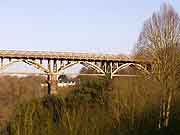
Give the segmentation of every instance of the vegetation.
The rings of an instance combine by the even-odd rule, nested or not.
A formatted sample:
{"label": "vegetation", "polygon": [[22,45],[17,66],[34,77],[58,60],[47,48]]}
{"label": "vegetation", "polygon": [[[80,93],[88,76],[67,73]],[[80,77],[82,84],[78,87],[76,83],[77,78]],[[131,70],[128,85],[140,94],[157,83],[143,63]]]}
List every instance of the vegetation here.
{"label": "vegetation", "polygon": [[[135,57],[140,58],[147,59],[151,58],[152,62],[151,71],[148,75],[135,72],[133,72],[140,75],[136,77],[128,77],[114,78],[111,80],[107,77],[85,77],[81,78],[81,82],[76,86],[71,88],[65,95],[62,88],[58,96],[44,96],[45,89],[41,88],[39,84],[45,81],[41,78],[34,77],[28,78],[8,78],[10,77],[2,78],[0,92],[5,96],[0,96],[1,104],[1,108],[12,108],[2,112],[9,115],[5,118],[7,121],[1,124],[0,134],[5,135],[78,135],[167,135],[175,135],[180,133],[180,106],[180,90],[179,83],[180,79],[179,75],[180,67],[179,69],[180,61],[179,53],[180,37],[180,20],[178,15],[170,5],[164,4],[159,12],[154,13],[145,23],[142,31],[139,37],[138,42],[135,48]],[[132,73],[135,69],[133,67],[126,69]],[[86,72],[83,68],[83,73]]]}
{"label": "vegetation", "polygon": [[162,7],[161,11],[158,13],[154,13],[152,17],[151,17],[145,22],[143,30],[140,35],[137,48],[138,49],[138,53],[141,53],[145,58],[149,57],[153,58],[153,66],[152,64],[153,72],[153,77],[156,81],[158,86],[161,91],[162,94],[160,98],[161,98],[160,109],[161,107],[160,114],[159,128],[168,126],[172,101],[176,92],[178,88],[179,76],[180,54],[179,50],[180,44],[180,19],[178,15],[170,5],[164,4]]}

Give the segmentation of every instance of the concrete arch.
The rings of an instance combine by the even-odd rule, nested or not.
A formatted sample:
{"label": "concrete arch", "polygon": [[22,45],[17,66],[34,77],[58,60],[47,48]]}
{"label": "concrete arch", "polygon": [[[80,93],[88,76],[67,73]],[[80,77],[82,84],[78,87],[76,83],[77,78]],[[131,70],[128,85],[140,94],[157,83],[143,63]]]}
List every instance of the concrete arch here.
{"label": "concrete arch", "polygon": [[132,63],[127,63],[125,64],[124,64],[119,67],[115,70],[114,70],[112,74],[114,75],[115,74],[119,71],[120,71],[132,65],[136,67],[137,69],[146,73],[149,74],[149,71],[142,66],[143,65]]}
{"label": "concrete arch", "polygon": [[90,62],[83,62],[84,66],[86,66],[86,63],[88,65],[94,69],[98,72],[103,73],[101,74],[105,74],[105,73],[101,68],[94,64]]}
{"label": "concrete arch", "polygon": [[44,67],[38,63],[34,61],[30,60],[26,60],[20,59],[21,60],[17,60],[10,62],[7,64],[1,67],[0,66],[0,70],[2,70],[6,69],[10,66],[16,63],[23,62],[31,66],[32,66],[37,69],[41,69],[39,70],[45,73],[49,73],[49,70]]}
{"label": "concrete arch", "polygon": [[77,64],[80,64],[80,62],[73,62],[71,63],[59,68],[58,71],[59,74],[61,71],[73,66]]}
{"label": "concrete arch", "polygon": [[94,64],[90,62],[84,62],[80,61],[82,62],[74,62],[67,65],[58,69],[58,73],[62,72],[61,71],[73,66],[77,64],[80,64],[86,67],[87,67],[87,65],[91,67],[98,72],[103,73],[101,74],[105,74],[105,73],[101,68]]}

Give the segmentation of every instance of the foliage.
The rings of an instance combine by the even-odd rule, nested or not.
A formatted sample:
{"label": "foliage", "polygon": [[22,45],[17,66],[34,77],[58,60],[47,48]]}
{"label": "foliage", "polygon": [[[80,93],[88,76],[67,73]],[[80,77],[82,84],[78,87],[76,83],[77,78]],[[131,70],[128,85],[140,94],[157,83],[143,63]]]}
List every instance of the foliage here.
{"label": "foliage", "polygon": [[109,81],[107,79],[103,78],[98,78],[100,79],[90,80],[82,80],[80,85],[72,92],[74,93],[71,93],[67,99],[68,100],[75,101],[79,103],[77,104],[91,104],[96,103],[97,105],[97,103],[101,105],[101,104],[105,104],[106,100],[105,98],[106,98],[108,91],[108,85]]}

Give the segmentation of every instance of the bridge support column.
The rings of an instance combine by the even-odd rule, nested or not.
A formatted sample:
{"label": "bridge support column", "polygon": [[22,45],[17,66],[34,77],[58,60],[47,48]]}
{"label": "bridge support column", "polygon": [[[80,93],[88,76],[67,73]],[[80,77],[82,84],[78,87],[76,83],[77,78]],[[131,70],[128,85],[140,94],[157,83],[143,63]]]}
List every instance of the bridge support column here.
{"label": "bridge support column", "polygon": [[113,63],[112,62],[108,62],[107,64],[106,62],[105,69],[106,70],[104,70],[106,75],[109,79],[113,79]]}
{"label": "bridge support column", "polygon": [[52,73],[53,74],[49,74],[48,77],[48,94],[55,95],[57,94],[57,89],[58,79],[56,74]]}
{"label": "bridge support column", "polygon": [[113,65],[111,61],[110,66],[110,79],[113,79],[113,70],[112,72]]}

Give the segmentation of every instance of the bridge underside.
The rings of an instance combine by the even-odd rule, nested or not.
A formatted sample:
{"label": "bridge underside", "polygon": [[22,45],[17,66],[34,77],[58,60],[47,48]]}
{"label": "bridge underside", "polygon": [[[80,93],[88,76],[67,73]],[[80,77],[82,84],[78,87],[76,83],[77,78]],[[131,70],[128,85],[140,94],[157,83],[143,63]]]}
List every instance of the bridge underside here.
{"label": "bridge underside", "polygon": [[[120,76],[136,76],[134,75],[126,75],[118,74],[121,70],[125,69],[128,67],[132,66],[136,68],[136,69],[148,74],[148,73],[150,69],[150,65],[144,64],[135,63],[127,62],[128,63],[122,62],[102,61],[79,61],[59,60],[55,60],[47,59],[49,60],[37,59],[19,59],[5,58],[1,58],[0,61],[0,71],[2,71],[10,66],[14,64],[19,62],[23,62],[29,65],[34,67],[34,68],[38,69],[43,73],[39,73],[39,76],[40,75],[47,75],[47,82],[49,85],[49,93],[55,94],[57,93],[56,88],[57,90],[57,85],[58,79],[60,75],[64,74],[64,70],[65,70],[75,65],[80,64],[88,68],[90,68],[97,72],[93,73],[88,73],[90,74],[82,73],[81,75],[81,73],[78,75],[97,76],[108,76],[111,80],[113,77]],[[21,73],[24,74],[29,74],[27,73]],[[34,73],[37,75],[38,73]],[[8,71],[7,73],[4,74],[8,74]],[[3,74],[2,72],[0,73]],[[5,62],[6,60],[6,64]]]}

